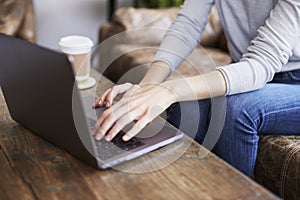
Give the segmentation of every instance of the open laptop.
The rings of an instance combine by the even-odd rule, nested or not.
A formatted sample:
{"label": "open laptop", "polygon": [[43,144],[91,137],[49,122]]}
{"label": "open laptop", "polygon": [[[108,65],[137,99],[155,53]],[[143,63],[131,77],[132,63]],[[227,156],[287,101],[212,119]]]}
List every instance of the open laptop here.
{"label": "open laptop", "polygon": [[93,110],[92,104],[96,97],[82,98],[76,86],[72,65],[66,56],[19,39],[0,34],[0,84],[10,113],[13,119],[36,134],[70,153],[84,162],[98,168],[105,169],[121,163],[130,160],[166,145],[182,138],[184,134],[176,129],[166,124],[161,120],[155,120],[149,125],[139,134],[131,140],[127,142],[122,141],[121,137],[124,133],[122,130],[112,142],[108,142],[104,140],[96,141],[92,135],[92,128],[99,115],[103,112],[104,108]]}

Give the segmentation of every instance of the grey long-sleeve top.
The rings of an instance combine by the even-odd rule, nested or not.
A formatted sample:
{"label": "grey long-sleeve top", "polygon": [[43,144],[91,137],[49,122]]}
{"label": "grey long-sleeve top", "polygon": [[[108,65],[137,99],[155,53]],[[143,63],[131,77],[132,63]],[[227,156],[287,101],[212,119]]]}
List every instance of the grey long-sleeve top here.
{"label": "grey long-sleeve top", "polygon": [[276,72],[300,69],[300,0],[186,0],[175,21],[168,30],[153,61],[163,61],[169,64],[172,70],[175,70],[197,45],[207,22],[209,14],[213,5],[216,4],[228,43],[228,47],[233,60],[236,63],[218,67],[223,74],[225,78],[227,86],[227,94],[233,94],[250,91],[262,88],[267,82],[271,81]]}

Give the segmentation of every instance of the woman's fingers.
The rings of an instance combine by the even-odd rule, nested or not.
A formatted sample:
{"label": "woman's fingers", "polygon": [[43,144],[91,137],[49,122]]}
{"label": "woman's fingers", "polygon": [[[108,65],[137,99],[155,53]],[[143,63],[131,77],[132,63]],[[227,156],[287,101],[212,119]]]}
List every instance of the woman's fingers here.
{"label": "woman's fingers", "polygon": [[132,84],[130,83],[126,83],[124,84],[115,86],[107,90],[97,99],[93,105],[93,107],[103,106],[106,102],[106,107],[108,107],[112,106],[113,101],[115,97],[119,94],[123,93],[130,89],[132,86]]}
{"label": "woman's fingers", "polygon": [[116,117],[122,113],[125,113],[130,111],[130,109],[126,105],[126,101],[122,100],[121,100],[109,108],[104,111],[100,116],[97,121],[95,125],[95,127],[99,127],[99,126],[103,127],[103,122],[104,124],[107,120],[116,119]]}
{"label": "woman's fingers", "polygon": [[146,114],[140,118],[134,125],[122,138],[124,141],[128,141],[135,136],[149,123],[154,119],[150,119],[149,115]]}
{"label": "woman's fingers", "polygon": [[135,109],[127,113],[118,119],[114,125],[110,130],[106,137],[105,137],[107,141],[111,141],[125,126],[129,124],[135,120],[139,119],[143,114],[144,112],[146,112],[141,109]]}
{"label": "woman's fingers", "polygon": [[116,104],[115,104],[111,107],[102,113],[97,122],[95,126],[95,134],[103,137],[116,121],[119,120],[120,117],[127,113],[128,113],[134,109],[135,107],[131,104],[126,101],[122,100],[124,101],[120,101]]}
{"label": "woman's fingers", "polygon": [[107,90],[100,96],[102,97],[97,98],[97,99],[93,105],[94,108],[101,106],[103,106],[105,102],[106,96],[111,92],[112,88],[111,88]]}
{"label": "woman's fingers", "polygon": [[112,104],[115,97],[119,94],[125,93],[125,92],[129,90],[134,86],[130,83],[124,83],[126,84],[118,85],[113,87],[110,93],[108,93],[105,99],[106,103],[107,103],[107,107],[110,107]]}
{"label": "woman's fingers", "polygon": [[102,113],[97,122],[95,128],[96,139],[102,139],[107,133],[107,140],[109,141],[113,139],[126,125],[135,120],[138,119],[135,125],[131,128],[129,132],[123,136],[123,140],[127,141],[137,134],[149,123],[160,114],[173,102],[173,98],[171,93],[163,87],[150,87],[146,89],[144,87],[138,92],[136,93],[137,87],[132,87],[127,91],[129,96],[126,96]]}

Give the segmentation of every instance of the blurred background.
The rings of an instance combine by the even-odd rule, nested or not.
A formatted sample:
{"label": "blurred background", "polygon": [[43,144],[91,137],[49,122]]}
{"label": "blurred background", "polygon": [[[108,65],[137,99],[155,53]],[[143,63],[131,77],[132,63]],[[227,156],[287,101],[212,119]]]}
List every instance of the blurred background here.
{"label": "blurred background", "polygon": [[[108,11],[108,0],[53,0],[49,1],[33,0],[36,19],[36,25],[37,43],[41,45],[49,48],[58,50],[59,48],[57,44],[60,38],[67,35],[74,34],[84,35],[89,37],[96,43],[98,39],[98,31],[101,25],[107,21]],[[172,6],[179,6],[184,0],[117,0],[118,7],[129,6],[141,7],[158,8],[164,8]]]}
{"label": "blurred background", "polygon": [[[49,1],[39,0],[33,0],[34,5],[36,20],[36,25],[37,43],[41,45],[49,48],[59,50],[58,44],[57,44],[60,38],[66,35],[75,34],[83,35],[88,36],[96,43],[98,39],[98,31],[100,27],[103,23],[107,21],[107,0],[53,0]],[[129,6],[133,5],[132,0],[119,0],[118,2],[119,6]]]}

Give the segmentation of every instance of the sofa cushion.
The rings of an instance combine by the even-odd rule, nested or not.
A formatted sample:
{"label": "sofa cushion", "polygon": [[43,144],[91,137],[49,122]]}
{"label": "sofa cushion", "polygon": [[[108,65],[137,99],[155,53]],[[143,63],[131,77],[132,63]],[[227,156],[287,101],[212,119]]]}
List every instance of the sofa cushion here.
{"label": "sofa cushion", "polygon": [[262,136],[259,143],[259,147],[255,169],[254,175],[256,181],[260,183],[272,191],[285,199],[300,199],[300,136],[275,136],[269,135],[267,136]]}
{"label": "sofa cushion", "polygon": [[0,33],[3,33],[9,35],[16,36],[29,41],[34,42],[35,40],[35,28],[34,13],[33,9],[32,0],[8,0],[10,1],[4,0],[0,0]]}
{"label": "sofa cushion", "polygon": [[[140,44],[159,45],[167,29],[172,23],[175,20],[179,10],[178,8],[158,9],[152,9],[134,8],[131,7],[127,8],[121,8],[116,11],[113,16],[111,22],[104,24],[100,30],[99,37],[100,42],[120,32],[141,29],[141,31],[130,32],[127,34],[123,34],[127,38],[120,40],[120,43],[127,41],[139,41]],[[202,37],[200,40],[201,45],[209,47],[218,47],[223,50],[227,51],[226,40],[224,35],[219,17],[217,11],[215,7],[213,7],[206,26],[203,33]]]}
{"label": "sofa cushion", "polygon": [[[146,72],[158,48],[158,45],[156,46],[134,44],[132,41],[132,44],[125,44],[111,45],[110,44],[111,48],[104,50],[100,58],[101,64],[98,70],[111,80],[115,82],[125,82],[129,81],[134,83],[138,83],[142,78]],[[216,66],[223,65],[227,64],[231,62],[231,58],[227,53],[215,48],[199,48],[201,47],[195,49],[191,55],[180,65],[176,72],[171,75],[168,79],[173,79],[182,76],[186,77],[193,76],[213,70]],[[107,64],[109,67],[106,68]]]}

